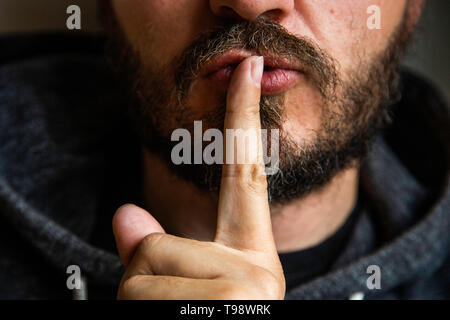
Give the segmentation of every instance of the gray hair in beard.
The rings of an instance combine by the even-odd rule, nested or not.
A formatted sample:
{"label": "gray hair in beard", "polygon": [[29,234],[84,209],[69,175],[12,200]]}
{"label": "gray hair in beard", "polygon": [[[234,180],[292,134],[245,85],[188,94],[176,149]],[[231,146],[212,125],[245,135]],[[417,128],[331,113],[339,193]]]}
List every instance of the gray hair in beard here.
{"label": "gray hair in beard", "polygon": [[268,177],[269,200],[273,204],[283,204],[299,198],[321,187],[331,180],[338,172],[355,165],[367,154],[374,136],[389,120],[387,107],[396,99],[399,61],[407,42],[402,25],[394,34],[386,51],[370,63],[362,63],[346,83],[338,78],[336,62],[308,39],[301,39],[289,33],[281,26],[275,23],[265,21],[231,23],[202,34],[172,62],[169,67],[159,68],[142,62],[139,54],[133,51],[123,36],[116,33],[113,42],[114,64],[127,83],[131,94],[130,112],[134,126],[137,130],[144,147],[164,160],[173,173],[204,191],[219,192],[222,165],[174,165],[171,160],[171,151],[175,143],[170,141],[170,133],[177,128],[185,128],[193,132],[193,120],[203,120],[204,130],[211,128],[223,129],[225,109],[225,97],[214,113],[205,114],[201,119],[195,119],[186,101],[193,83],[197,77],[200,69],[212,58],[231,49],[246,49],[258,54],[298,60],[305,68],[305,76],[315,85],[323,100],[323,114],[322,123],[313,140],[301,145],[292,140],[282,128],[284,101],[283,95],[261,97],[261,122],[263,128],[280,129],[280,170],[274,175]]}

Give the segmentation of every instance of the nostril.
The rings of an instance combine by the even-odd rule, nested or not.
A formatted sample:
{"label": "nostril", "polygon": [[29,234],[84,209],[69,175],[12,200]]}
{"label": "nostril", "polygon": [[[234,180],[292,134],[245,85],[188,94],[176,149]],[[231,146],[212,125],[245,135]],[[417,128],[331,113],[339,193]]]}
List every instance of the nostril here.
{"label": "nostril", "polygon": [[263,13],[259,18],[261,18],[267,21],[275,22],[279,23],[281,20],[284,13],[284,11],[280,9],[272,9],[274,10],[270,10]]}
{"label": "nostril", "polygon": [[215,15],[225,19],[240,21],[255,21],[260,19],[277,23],[281,23],[284,17],[292,11],[291,4],[288,8],[287,2],[283,5],[284,2],[280,1],[272,1],[236,0],[227,0],[229,1],[221,0],[210,0],[210,5],[211,9]]}
{"label": "nostril", "polygon": [[240,17],[238,13],[234,10],[231,8],[227,6],[221,6],[219,9],[218,15],[219,15],[222,17],[230,19],[240,19]]}

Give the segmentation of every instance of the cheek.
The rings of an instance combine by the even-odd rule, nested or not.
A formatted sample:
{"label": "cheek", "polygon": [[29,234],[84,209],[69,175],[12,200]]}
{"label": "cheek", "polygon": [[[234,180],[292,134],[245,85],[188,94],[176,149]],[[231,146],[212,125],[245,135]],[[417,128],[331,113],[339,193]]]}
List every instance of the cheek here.
{"label": "cheek", "polygon": [[[364,57],[372,57],[381,52],[386,48],[389,38],[402,20],[405,7],[406,0],[332,0],[320,0],[314,1],[296,0],[298,21],[304,21],[303,25],[299,23],[293,23],[291,30],[300,35],[304,29],[309,30],[309,35],[317,42],[319,46],[331,55],[337,61],[344,72],[350,70]],[[367,22],[373,15],[372,11],[368,14],[368,8],[372,6],[380,7],[380,15],[381,29],[368,29]]]}
{"label": "cheek", "polygon": [[283,129],[293,140],[302,145],[312,139],[321,128],[322,118],[324,109],[323,106],[323,101],[320,95],[313,85],[304,84],[299,88],[295,89],[286,94],[284,102],[284,118]]}
{"label": "cheek", "polygon": [[182,52],[195,38],[197,34],[203,30],[207,29],[212,22],[205,18],[209,9],[207,1],[198,0],[114,0],[114,8],[120,24],[131,44],[142,55],[142,61],[146,61],[159,67],[166,65]]}
{"label": "cheek", "polygon": [[[372,3],[377,6],[372,8],[372,10],[364,15],[364,19],[365,19],[360,38],[361,43],[364,43],[364,47],[368,49],[368,53],[374,55],[383,52],[386,48],[392,35],[393,35],[399,26],[403,21],[406,3],[406,0],[398,0],[394,1],[388,0],[379,0]],[[371,23],[378,18],[380,24],[379,28],[369,28],[367,24],[368,19]]]}

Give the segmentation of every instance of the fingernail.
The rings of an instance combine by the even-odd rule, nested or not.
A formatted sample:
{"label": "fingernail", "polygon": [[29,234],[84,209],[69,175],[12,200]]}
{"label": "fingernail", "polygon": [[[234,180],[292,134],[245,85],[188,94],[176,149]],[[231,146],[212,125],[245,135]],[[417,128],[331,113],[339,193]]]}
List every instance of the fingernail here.
{"label": "fingernail", "polygon": [[254,82],[257,87],[260,87],[261,85],[261,81],[263,73],[264,67],[264,57],[262,56],[256,57],[258,58],[253,59],[251,67],[251,75]]}

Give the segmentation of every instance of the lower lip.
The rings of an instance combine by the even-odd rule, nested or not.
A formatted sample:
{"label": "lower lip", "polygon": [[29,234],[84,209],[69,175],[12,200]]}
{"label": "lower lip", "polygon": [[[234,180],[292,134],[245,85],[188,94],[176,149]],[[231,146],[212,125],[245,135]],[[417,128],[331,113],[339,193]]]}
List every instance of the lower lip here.
{"label": "lower lip", "polygon": [[[288,90],[294,86],[298,80],[301,75],[301,72],[294,70],[275,68],[270,68],[264,71],[261,82],[261,95],[275,95],[280,94]],[[227,90],[233,74],[235,66],[227,66],[219,70],[208,76],[211,79],[221,88]]]}

